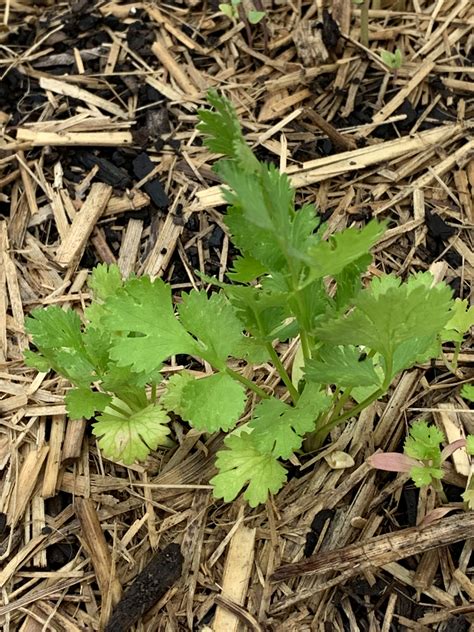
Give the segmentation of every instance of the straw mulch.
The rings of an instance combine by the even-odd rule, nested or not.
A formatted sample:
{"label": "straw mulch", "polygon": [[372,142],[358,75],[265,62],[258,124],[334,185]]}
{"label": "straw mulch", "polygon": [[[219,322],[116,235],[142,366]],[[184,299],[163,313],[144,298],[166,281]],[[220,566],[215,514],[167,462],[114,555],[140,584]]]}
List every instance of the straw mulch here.
{"label": "straw mulch", "polygon": [[[333,435],[334,442],[321,452],[290,464],[290,483],[266,505],[251,511],[240,498],[230,505],[214,501],[208,484],[221,437],[206,438],[176,423],[177,450],[153,454],[146,462],[127,467],[103,459],[85,423],[67,421],[63,397],[68,385],[53,374],[40,374],[24,365],[21,357],[28,344],[23,321],[32,308],[54,304],[82,309],[89,299],[84,282],[97,262],[117,263],[125,276],[132,272],[164,277],[177,292],[201,285],[194,269],[222,278],[233,254],[223,221],[224,208],[211,167],[214,160],[195,131],[196,113],[210,87],[222,89],[233,101],[259,158],[276,162],[290,173],[300,201],[314,202],[328,223],[328,234],[372,217],[390,218],[390,228],[376,250],[372,269],[400,274],[429,269],[464,299],[472,294],[474,262],[472,247],[474,171],[472,124],[474,9],[471,0],[373,0],[369,14],[370,50],[359,44],[361,7],[347,0],[324,2],[262,0],[254,5],[269,12],[258,26],[239,19],[234,25],[217,10],[217,3],[186,0],[167,3],[74,2],[3,0],[0,30],[0,412],[0,625],[5,632],[101,630],[125,630],[136,620],[136,630],[373,631],[474,630],[474,576],[471,555],[474,514],[462,512],[461,497],[471,465],[463,458],[449,461],[446,476],[450,513],[419,527],[440,502],[430,490],[417,491],[406,477],[372,471],[366,458],[376,450],[400,450],[408,422],[419,417],[436,422],[452,438],[474,430],[474,419],[458,389],[472,377],[474,356],[468,339],[461,352],[456,376],[441,361],[403,374],[389,395]],[[378,58],[381,47],[392,51],[398,46],[404,54],[403,66],[394,74]],[[355,466],[332,470],[326,457],[336,449],[352,455]],[[255,368],[254,378],[272,390],[279,386],[271,365]],[[280,348],[290,366],[295,344]],[[151,559],[145,578],[138,575]]]}

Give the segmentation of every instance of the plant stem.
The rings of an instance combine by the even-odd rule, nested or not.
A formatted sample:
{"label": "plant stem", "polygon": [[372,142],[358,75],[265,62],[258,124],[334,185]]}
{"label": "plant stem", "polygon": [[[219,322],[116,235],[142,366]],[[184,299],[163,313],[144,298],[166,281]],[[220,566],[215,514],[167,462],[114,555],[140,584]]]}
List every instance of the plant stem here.
{"label": "plant stem", "polygon": [[225,372],[234,379],[242,384],[254,392],[258,395],[263,399],[269,399],[271,396],[251,381],[239,373],[227,367]]}
{"label": "plant stem", "polygon": [[369,15],[368,13],[369,9],[369,0],[365,0],[360,6],[360,43],[367,48],[369,47],[369,27],[368,29]]}
{"label": "plant stem", "polygon": [[292,399],[292,400],[295,405],[299,397],[299,394],[281,361],[277,353],[273,347],[273,346],[270,342],[265,345],[271,357],[271,359],[277,371],[288,390]]}
{"label": "plant stem", "polygon": [[438,494],[440,498],[441,501],[446,504],[449,502],[440,480],[436,479],[432,479],[432,485],[435,490]]}
{"label": "plant stem", "polygon": [[385,392],[382,388],[378,389],[364,400],[344,413],[336,417],[333,415],[327,423],[316,431],[314,437],[314,444],[318,444],[318,447],[320,447],[331,430],[345,420],[359,413],[380,397]]}

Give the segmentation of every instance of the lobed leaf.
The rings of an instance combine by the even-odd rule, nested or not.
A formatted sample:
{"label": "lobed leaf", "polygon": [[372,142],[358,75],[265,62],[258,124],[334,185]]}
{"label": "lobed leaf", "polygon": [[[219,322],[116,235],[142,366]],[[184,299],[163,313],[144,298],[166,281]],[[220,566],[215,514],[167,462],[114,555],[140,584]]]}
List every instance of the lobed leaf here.
{"label": "lobed leaf", "polygon": [[160,366],[164,360],[175,354],[195,354],[199,351],[197,344],[175,316],[172,305],[171,288],[160,279],[153,281],[146,277],[127,281],[124,288],[108,299],[106,303],[107,314],[103,317],[103,325],[113,331],[128,335],[115,338],[109,356],[120,366],[131,366],[134,371],[150,373]]}
{"label": "lobed leaf", "polygon": [[218,373],[198,379],[193,378],[189,373],[183,372],[171,377],[168,383],[166,392],[161,399],[162,404],[167,410],[175,412],[197,429],[209,432],[226,431],[234,427],[244,410],[246,401],[245,389],[238,383],[225,373]]}
{"label": "lobed leaf", "polygon": [[213,477],[210,482],[214,488],[213,494],[217,498],[223,498],[226,503],[235,499],[242,489],[246,487],[244,499],[248,501],[251,507],[255,507],[267,500],[269,493],[277,493],[281,488],[286,480],[286,471],[279,461],[271,454],[263,454],[255,447],[252,437],[252,433],[242,432],[239,436],[232,434],[225,439],[226,449],[217,452],[216,465],[220,473]]}
{"label": "lobed leaf", "polygon": [[119,398],[113,398],[111,406],[106,407],[93,426],[93,433],[98,439],[99,446],[106,457],[115,461],[120,461],[127,465],[146,459],[150,452],[160,446],[170,446],[170,441],[168,437],[170,430],[168,424],[169,418],[163,409],[156,405],[151,404],[142,409],[134,410],[127,406]]}

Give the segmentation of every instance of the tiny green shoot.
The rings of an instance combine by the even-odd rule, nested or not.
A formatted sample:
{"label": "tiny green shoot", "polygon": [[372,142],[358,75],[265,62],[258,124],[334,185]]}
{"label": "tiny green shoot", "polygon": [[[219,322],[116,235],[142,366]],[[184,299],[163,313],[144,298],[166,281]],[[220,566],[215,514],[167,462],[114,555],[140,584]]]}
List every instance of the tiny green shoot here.
{"label": "tiny green shoot", "polygon": [[400,48],[396,48],[395,52],[391,52],[386,50],[380,50],[380,57],[383,63],[389,68],[394,71],[400,69],[403,63],[403,56]]}
{"label": "tiny green shoot", "polygon": [[[238,7],[242,4],[241,0],[231,0],[231,2],[223,3],[219,4],[219,10],[227,17],[236,23],[239,17],[239,11]],[[266,13],[265,11],[249,10],[246,14],[246,18],[250,24],[257,24],[265,17]]]}

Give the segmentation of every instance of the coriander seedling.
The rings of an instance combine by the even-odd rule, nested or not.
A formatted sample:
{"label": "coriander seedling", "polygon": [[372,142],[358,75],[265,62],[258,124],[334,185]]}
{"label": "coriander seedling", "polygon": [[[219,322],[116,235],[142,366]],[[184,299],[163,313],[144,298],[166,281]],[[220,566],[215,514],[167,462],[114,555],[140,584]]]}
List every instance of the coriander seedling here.
{"label": "coriander seedling", "polygon": [[[387,471],[409,473],[412,480],[417,487],[425,487],[431,485],[439,494],[443,502],[447,502],[441,483],[444,476],[442,465],[456,450],[465,449],[470,456],[474,455],[474,436],[470,435],[465,439],[459,439],[449,444],[442,450],[441,445],[445,440],[444,434],[434,425],[429,425],[424,421],[418,421],[413,424],[405,441],[403,454],[399,453],[377,453],[367,459],[374,468]],[[470,476],[465,491],[462,495],[468,509],[474,509],[474,479]]]}
{"label": "coriander seedling", "polygon": [[[123,280],[116,266],[96,266],[88,283],[94,299],[82,318],[74,311],[52,307],[34,310],[25,324],[37,350],[26,353],[27,362],[41,371],[55,370],[73,385],[65,397],[70,418],[93,419],[93,432],[105,457],[127,464],[144,459],[151,451],[172,446],[171,417],[204,433],[225,432],[224,447],[216,456],[217,475],[211,480],[216,498],[232,501],[240,492],[253,508],[284,486],[287,461],[303,450],[303,443],[311,449],[320,447],[334,429],[386,394],[395,378],[403,371],[441,354],[441,343],[461,339],[468,319],[466,306],[454,303],[451,289],[444,283],[435,284],[430,273],[417,273],[404,280],[386,273],[363,283],[372,260],[371,250],[385,232],[385,223],[371,221],[362,228],[353,226],[324,239],[327,228],[312,205],[297,206],[291,180],[274,166],[259,161],[246,141],[231,102],[213,91],[208,94],[209,109],[199,111],[199,129],[210,152],[222,155],[213,167],[224,185],[223,194],[229,207],[224,218],[234,248],[239,252],[225,282],[200,275],[215,290],[184,293],[175,309],[169,283],[144,277]],[[247,375],[255,375],[254,365],[271,365],[284,390],[282,398],[272,395]],[[293,383],[279,352],[279,344],[298,338],[301,346],[297,384]],[[163,370],[177,353],[187,355],[211,369],[199,376],[183,370],[172,375]],[[245,424],[240,423],[245,411],[251,417]]]}

